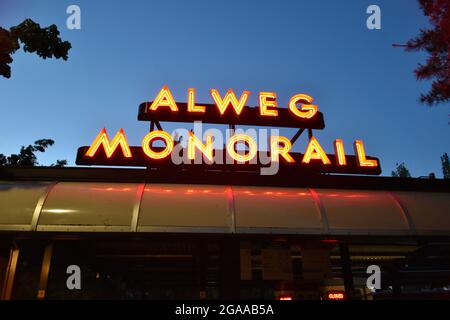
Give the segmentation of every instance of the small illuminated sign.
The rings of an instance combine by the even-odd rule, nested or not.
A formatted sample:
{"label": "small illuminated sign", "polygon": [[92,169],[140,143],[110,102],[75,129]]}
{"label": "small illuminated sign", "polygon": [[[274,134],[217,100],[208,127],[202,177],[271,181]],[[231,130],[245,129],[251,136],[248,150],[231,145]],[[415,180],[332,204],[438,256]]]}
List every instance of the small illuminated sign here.
{"label": "small illuminated sign", "polygon": [[279,295],[278,300],[283,301],[291,301],[293,300],[292,296],[288,295],[282,295],[284,296],[280,296]]}
{"label": "small illuminated sign", "polygon": [[345,292],[343,291],[334,290],[332,291],[328,291],[326,294],[326,299],[329,300],[345,300]]}
{"label": "small illuminated sign", "polygon": [[[289,172],[339,173],[376,175],[381,173],[380,163],[377,158],[366,155],[365,146],[362,140],[355,140],[353,144],[353,154],[348,154],[343,139],[335,139],[333,143],[335,154],[328,154],[311,130],[325,128],[323,116],[311,96],[301,93],[292,96],[286,108],[279,108],[275,92],[259,92],[258,97],[259,105],[255,107],[246,106],[250,95],[249,90],[237,94],[230,89],[222,96],[217,89],[210,89],[211,103],[196,103],[196,89],[189,88],[186,96],[187,102],[176,102],[169,88],[164,86],[153,101],[141,103],[139,107],[138,120],[151,122],[150,131],[143,137],[140,146],[130,146],[123,128],[109,137],[106,128],[101,129],[90,146],[79,147],[76,163],[80,165],[137,166],[156,168],[175,166],[192,170],[198,169],[252,171],[268,165],[260,160],[268,153],[271,162],[279,164],[280,171]],[[186,147],[180,149],[179,141],[173,138],[171,134],[162,129],[160,121],[177,122],[193,122],[200,121],[204,123],[228,124],[233,131],[224,143],[222,148],[215,148],[213,137],[208,136],[204,139],[191,132],[186,142]],[[297,133],[293,138],[277,135],[269,137],[267,152],[259,151],[257,141],[249,134],[233,132],[236,125],[297,128]],[[306,129],[308,133],[308,143],[302,154],[291,151],[293,144]],[[175,164],[172,160],[174,153],[188,160]],[[192,160],[201,155],[203,161],[200,165]],[[245,145],[245,151],[238,151],[237,145]],[[161,146],[153,145],[157,140]]]}

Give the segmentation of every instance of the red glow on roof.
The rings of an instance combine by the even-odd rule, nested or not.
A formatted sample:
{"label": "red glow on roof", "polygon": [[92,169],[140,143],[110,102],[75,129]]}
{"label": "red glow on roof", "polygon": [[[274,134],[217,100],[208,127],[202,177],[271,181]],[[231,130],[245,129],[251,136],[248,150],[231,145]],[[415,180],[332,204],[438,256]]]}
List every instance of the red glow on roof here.
{"label": "red glow on roof", "polygon": [[132,188],[125,187],[123,188],[105,187],[104,188],[100,187],[91,187],[90,190],[99,191],[116,192],[125,192],[132,191]]}
{"label": "red glow on roof", "polygon": [[324,239],[320,241],[323,243],[328,243],[335,244],[339,243],[339,240],[335,239]]}
{"label": "red glow on roof", "polygon": [[289,295],[282,295],[284,296],[280,296],[279,295],[278,300],[282,300],[287,301],[293,300],[293,297]]}

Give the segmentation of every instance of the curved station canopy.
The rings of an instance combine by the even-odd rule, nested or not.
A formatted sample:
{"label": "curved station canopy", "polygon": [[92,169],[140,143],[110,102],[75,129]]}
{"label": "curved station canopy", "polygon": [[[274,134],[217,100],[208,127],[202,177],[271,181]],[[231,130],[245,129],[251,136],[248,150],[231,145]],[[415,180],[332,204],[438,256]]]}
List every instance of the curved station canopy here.
{"label": "curved station canopy", "polygon": [[[325,184],[321,187],[316,185],[295,187],[269,186],[253,186],[226,184],[220,185],[183,183],[145,182],[122,182],[88,181],[52,180],[47,177],[41,180],[3,179],[0,183],[0,231],[29,231],[33,232],[52,231],[97,232],[164,232],[264,234],[372,235],[450,235],[450,194],[447,187],[440,191],[403,190],[347,188],[331,188]],[[345,180],[345,176],[332,176],[323,179]],[[433,182],[422,180],[423,184]]]}

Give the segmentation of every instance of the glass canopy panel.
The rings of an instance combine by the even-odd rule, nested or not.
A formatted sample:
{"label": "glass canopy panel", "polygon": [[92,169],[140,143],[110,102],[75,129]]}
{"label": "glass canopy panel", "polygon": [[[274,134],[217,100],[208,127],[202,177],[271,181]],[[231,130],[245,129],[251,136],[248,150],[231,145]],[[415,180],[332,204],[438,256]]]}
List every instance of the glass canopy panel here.
{"label": "glass canopy panel", "polygon": [[29,230],[31,226],[32,217],[40,197],[44,195],[50,183],[40,182],[0,182],[0,230]]}
{"label": "glass canopy panel", "polygon": [[450,193],[428,192],[395,192],[400,201],[406,208],[414,223],[416,229],[419,234],[436,233],[450,234]]}
{"label": "glass canopy panel", "polygon": [[62,231],[66,229],[70,230],[89,231],[130,231],[131,227],[131,220],[134,204],[136,200],[137,184],[115,183],[94,183],[60,182],[51,191],[44,205],[39,221],[37,230],[58,230]]}
{"label": "glass canopy panel", "polygon": [[138,231],[178,231],[229,232],[231,224],[231,217],[228,210],[227,186],[197,185],[155,184],[147,184],[145,187],[141,204],[138,223]]}
{"label": "glass canopy panel", "polygon": [[312,196],[308,189],[277,188],[273,187],[269,188],[265,187],[233,187],[235,203],[236,219],[236,227],[237,231],[250,232],[272,232],[315,233],[322,232],[322,226],[320,214]]}
{"label": "glass canopy panel", "polygon": [[378,191],[350,190],[326,189],[317,189],[320,200],[325,209],[331,234],[404,234],[410,232],[408,223],[400,208],[390,194],[386,192]]}

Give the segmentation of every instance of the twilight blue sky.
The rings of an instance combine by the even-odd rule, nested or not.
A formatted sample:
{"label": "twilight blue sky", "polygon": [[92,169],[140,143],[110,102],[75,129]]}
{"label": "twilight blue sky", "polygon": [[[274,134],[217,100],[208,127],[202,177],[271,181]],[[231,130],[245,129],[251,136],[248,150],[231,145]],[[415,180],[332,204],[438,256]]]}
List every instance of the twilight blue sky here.
{"label": "twilight blue sky", "polygon": [[[198,102],[210,103],[209,88],[216,88],[223,94],[229,87],[239,94],[243,90],[251,90],[250,105],[257,105],[257,92],[262,91],[276,91],[280,107],[285,105],[294,93],[309,93],[325,116],[326,129],[315,134],[326,151],[332,153],[332,141],[343,137],[347,152],[352,153],[352,141],[357,138],[364,140],[367,154],[380,157],[384,175],[389,175],[396,162],[405,162],[414,177],[434,172],[441,178],[440,156],[450,150],[449,104],[430,108],[418,103],[418,95],[429,88],[430,83],[415,81],[413,70],[427,56],[419,53],[408,53],[392,47],[392,43],[403,43],[429,24],[414,0],[367,1],[363,0],[341,1],[322,0],[306,1],[70,1],[49,1],[0,0],[0,26],[9,28],[30,17],[43,26],[55,23],[61,31],[62,38],[73,43],[68,60],[42,60],[36,56],[19,51],[14,56],[11,79],[0,78],[0,153],[8,154],[40,138],[53,138],[57,143],[38,159],[46,165],[58,159],[67,159],[73,166],[78,146],[89,145],[102,127],[106,127],[111,136],[122,126],[131,145],[138,145],[148,129],[148,123],[136,121],[139,102],[152,100],[163,85],[167,84],[178,101],[186,101],[187,87],[196,87]],[[382,30],[366,29],[366,8],[371,4],[380,5],[382,14]],[[66,25],[66,9],[72,3],[81,7],[81,30],[67,30]],[[306,134],[293,149],[303,152],[306,141]],[[170,132],[179,125],[163,125]],[[281,130],[282,134],[291,136],[294,130]]]}

